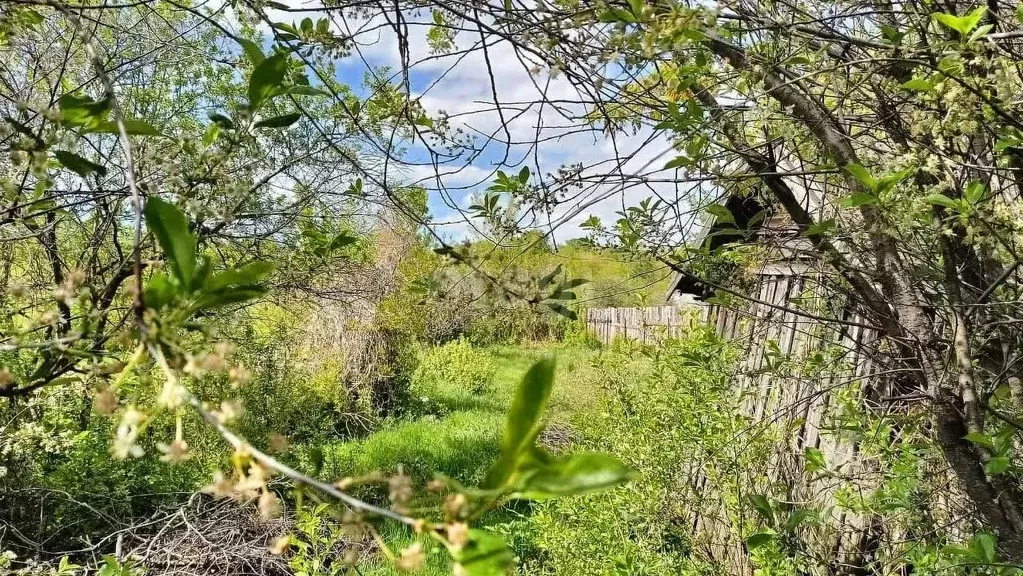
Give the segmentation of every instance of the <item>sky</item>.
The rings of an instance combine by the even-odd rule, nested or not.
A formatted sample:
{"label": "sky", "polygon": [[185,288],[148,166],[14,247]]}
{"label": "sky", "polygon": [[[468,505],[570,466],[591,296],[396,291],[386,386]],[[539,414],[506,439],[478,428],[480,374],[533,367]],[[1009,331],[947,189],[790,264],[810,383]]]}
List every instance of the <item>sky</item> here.
{"label": "sky", "polygon": [[[609,138],[595,128],[580,130],[580,117],[589,111],[580,104],[566,104],[558,110],[548,102],[579,100],[574,88],[564,75],[532,70],[537,63],[526,60],[507,43],[488,37],[488,54],[493,76],[489,74],[483,50],[478,49],[479,33],[461,32],[455,37],[456,50],[448,56],[432,55],[427,40],[430,14],[408,15],[409,80],[412,95],[431,117],[447,113],[451,126],[476,135],[483,151],[474,157],[462,156],[439,166],[430,165],[430,155],[422,142],[406,143],[405,165],[397,172],[404,184],[420,184],[429,190],[429,207],[437,233],[454,241],[475,236],[474,223],[453,207],[467,208],[473,195],[487,189],[497,170],[516,173],[526,165],[534,176],[556,172],[559,167],[578,163],[586,167],[583,175],[612,174],[619,158],[627,160],[620,168],[623,173],[646,174],[660,171],[665,163],[675,157],[669,141],[646,130]],[[594,214],[606,224],[617,218],[614,213],[656,192],[674,198],[678,195],[674,185],[661,183],[627,190],[611,181],[584,188],[577,200],[555,208],[545,222],[533,222],[560,241],[585,235],[578,225]],[[381,16],[369,21],[335,19],[335,29],[354,36],[356,49],[351,56],[338,60],[338,79],[359,91],[367,70],[386,66],[393,71],[401,70],[397,35]],[[270,19],[294,23],[302,19],[303,13],[271,11]],[[288,2],[294,9],[313,6],[298,0]],[[663,172],[655,177],[664,178],[670,172]]]}

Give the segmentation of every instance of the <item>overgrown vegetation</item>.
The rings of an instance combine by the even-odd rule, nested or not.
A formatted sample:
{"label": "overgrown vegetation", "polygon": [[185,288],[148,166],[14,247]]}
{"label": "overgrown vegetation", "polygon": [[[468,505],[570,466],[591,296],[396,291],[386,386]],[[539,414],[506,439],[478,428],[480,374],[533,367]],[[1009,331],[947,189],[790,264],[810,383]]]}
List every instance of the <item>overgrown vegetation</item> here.
{"label": "overgrown vegetation", "polygon": [[[1023,10],[1004,2],[717,2],[573,1],[289,3],[243,0],[237,2],[5,0],[0,2],[0,538],[0,570],[32,574],[327,574],[430,571],[466,576],[507,574],[1017,574],[1023,571],[1021,248],[1023,203]],[[618,338],[604,347],[586,327],[586,308],[660,305],[670,287],[679,301],[705,301],[652,341]]]}

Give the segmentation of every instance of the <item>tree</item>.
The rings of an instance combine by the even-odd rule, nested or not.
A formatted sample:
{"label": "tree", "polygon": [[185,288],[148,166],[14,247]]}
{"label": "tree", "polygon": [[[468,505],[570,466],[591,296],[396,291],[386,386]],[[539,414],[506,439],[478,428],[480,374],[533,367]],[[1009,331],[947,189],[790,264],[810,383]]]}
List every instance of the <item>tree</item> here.
{"label": "tree", "polygon": [[[184,410],[191,410],[233,448],[231,475],[217,477],[206,492],[257,502],[264,517],[280,512],[279,500],[268,484],[275,474],[293,479],[300,494],[311,492],[349,510],[344,523],[365,528],[365,516],[394,521],[439,539],[466,575],[504,573],[514,558],[502,538],[467,527],[477,516],[509,500],[557,497],[607,488],[629,480],[632,473],[615,459],[598,454],[552,455],[536,445],[553,380],[554,362],[541,360],[525,376],[511,407],[499,459],[479,490],[441,479],[435,488],[450,498],[431,513],[409,512],[410,481],[400,473],[389,479],[390,507],[376,505],[281,462],[231,428],[240,407],[228,400],[215,407],[195,391],[204,375],[215,373],[239,387],[247,377],[243,367],[228,364],[228,348],[210,335],[215,319],[265,297],[272,287],[287,295],[310,291],[321,297],[364,298],[376,306],[387,289],[351,281],[342,273],[360,269],[359,239],[388,226],[404,243],[427,217],[423,191],[393,173],[405,145],[435,126],[410,95],[409,79],[393,82],[384,71],[369,70],[363,97],[335,78],[335,59],[348,55],[351,41],[325,18],[270,22],[265,5],[202,7],[163,1],[114,6],[31,1],[4,5],[0,26],[3,144],[9,154],[2,178],[0,325],[0,397],[8,398],[4,428],[27,427],[55,409],[44,401],[65,389],[85,396],[79,431],[87,431],[90,399],[98,412],[119,418],[109,452],[120,461],[145,455],[140,443],[157,414],[173,419],[173,438],[156,444],[165,462],[180,462],[191,457],[183,432]],[[422,564],[423,552],[412,546],[394,559],[401,570]],[[401,247],[374,279],[393,284]],[[281,552],[294,541],[286,535],[274,545]],[[444,243],[437,252],[455,257],[460,254]]]}
{"label": "tree", "polygon": [[[923,400],[930,415],[930,434],[984,524],[996,530],[1006,556],[1023,562],[1023,501],[1008,439],[1019,434],[1021,328],[1018,320],[1020,197],[1023,187],[1018,58],[1021,14],[1003,4],[818,2],[800,3],[741,2],[714,5],[665,3],[545,4],[536,10],[508,6],[512,18],[495,20],[502,33],[550,48],[545,60],[568,74],[593,108],[592,120],[615,134],[652,128],[670,138],[679,154],[656,173],[631,176],[639,182],[673,181],[677,190],[688,182],[714,181],[717,194],[758,195],[777,214],[783,214],[819,269],[822,294],[853,300],[860,320],[878,332],[882,341],[872,353],[883,358],[882,370],[898,371],[903,394]],[[625,212],[613,235],[624,245],[658,254],[670,267],[688,270],[669,233],[692,217],[668,191],[641,209]],[[687,199],[699,212],[702,199],[695,184]]]}

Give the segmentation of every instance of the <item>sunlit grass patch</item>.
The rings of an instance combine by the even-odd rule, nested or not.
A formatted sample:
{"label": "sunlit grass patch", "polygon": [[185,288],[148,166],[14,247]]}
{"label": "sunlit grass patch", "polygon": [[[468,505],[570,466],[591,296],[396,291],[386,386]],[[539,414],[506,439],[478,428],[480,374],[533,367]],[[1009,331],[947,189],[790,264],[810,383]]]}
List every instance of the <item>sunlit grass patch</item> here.
{"label": "sunlit grass patch", "polygon": [[429,418],[408,422],[401,422],[377,432],[362,440],[335,444],[324,448],[324,465],[321,475],[328,478],[363,475],[374,471],[393,472],[401,466],[406,474],[421,480],[429,479],[437,472],[468,482],[479,480],[486,465],[497,457],[502,420],[500,413],[488,411],[453,412],[442,418]]}

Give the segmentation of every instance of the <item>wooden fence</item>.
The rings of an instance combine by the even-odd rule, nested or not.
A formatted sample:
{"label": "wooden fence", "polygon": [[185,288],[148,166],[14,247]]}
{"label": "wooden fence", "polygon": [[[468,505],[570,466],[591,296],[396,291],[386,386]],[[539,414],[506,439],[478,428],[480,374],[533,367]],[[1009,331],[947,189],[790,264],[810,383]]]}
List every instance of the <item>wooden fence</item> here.
{"label": "wooden fence", "polygon": [[[833,477],[807,473],[805,458],[807,449],[821,452],[830,470],[841,469],[844,475],[862,477],[855,488],[866,492],[876,487],[864,467],[856,443],[830,432],[830,418],[837,412],[840,399],[833,392],[858,386],[861,397],[868,402],[889,394],[887,379],[879,377],[873,334],[850,309],[816,310],[835,318],[838,322],[819,322],[797,311],[814,306],[813,276],[776,269],[762,271],[748,301],[730,308],[704,304],[642,308],[612,308],[588,310],[587,326],[606,344],[619,335],[648,343],[664,335],[676,336],[694,321],[710,323],[719,335],[735,344],[743,351],[732,380],[741,399],[741,411],[751,422],[749,435],[772,434],[773,447],[763,469],[763,491],[792,502],[828,510],[830,515],[807,538],[817,555],[835,560],[831,574],[853,574],[866,563],[886,553],[877,546],[886,539],[899,540],[898,530],[835,506],[835,493],[840,485]],[[692,511],[687,518],[695,549],[709,559],[727,566],[730,574],[752,574],[744,541],[748,527],[738,527],[727,512],[720,490],[701,462],[685,463],[684,484],[688,484],[687,508]],[[773,369],[771,363],[783,359],[794,360],[792,366],[805,366],[809,357],[825,358],[826,367],[815,374]],[[936,502],[934,508],[939,516],[946,503]],[[818,300],[821,309],[829,306]]]}
{"label": "wooden fence", "polygon": [[586,320],[589,330],[598,337],[602,343],[609,344],[617,337],[626,338],[650,344],[660,338],[679,335],[695,321],[707,321],[708,307],[700,304],[680,306],[670,305],[654,307],[632,308],[596,308],[587,310]]}

